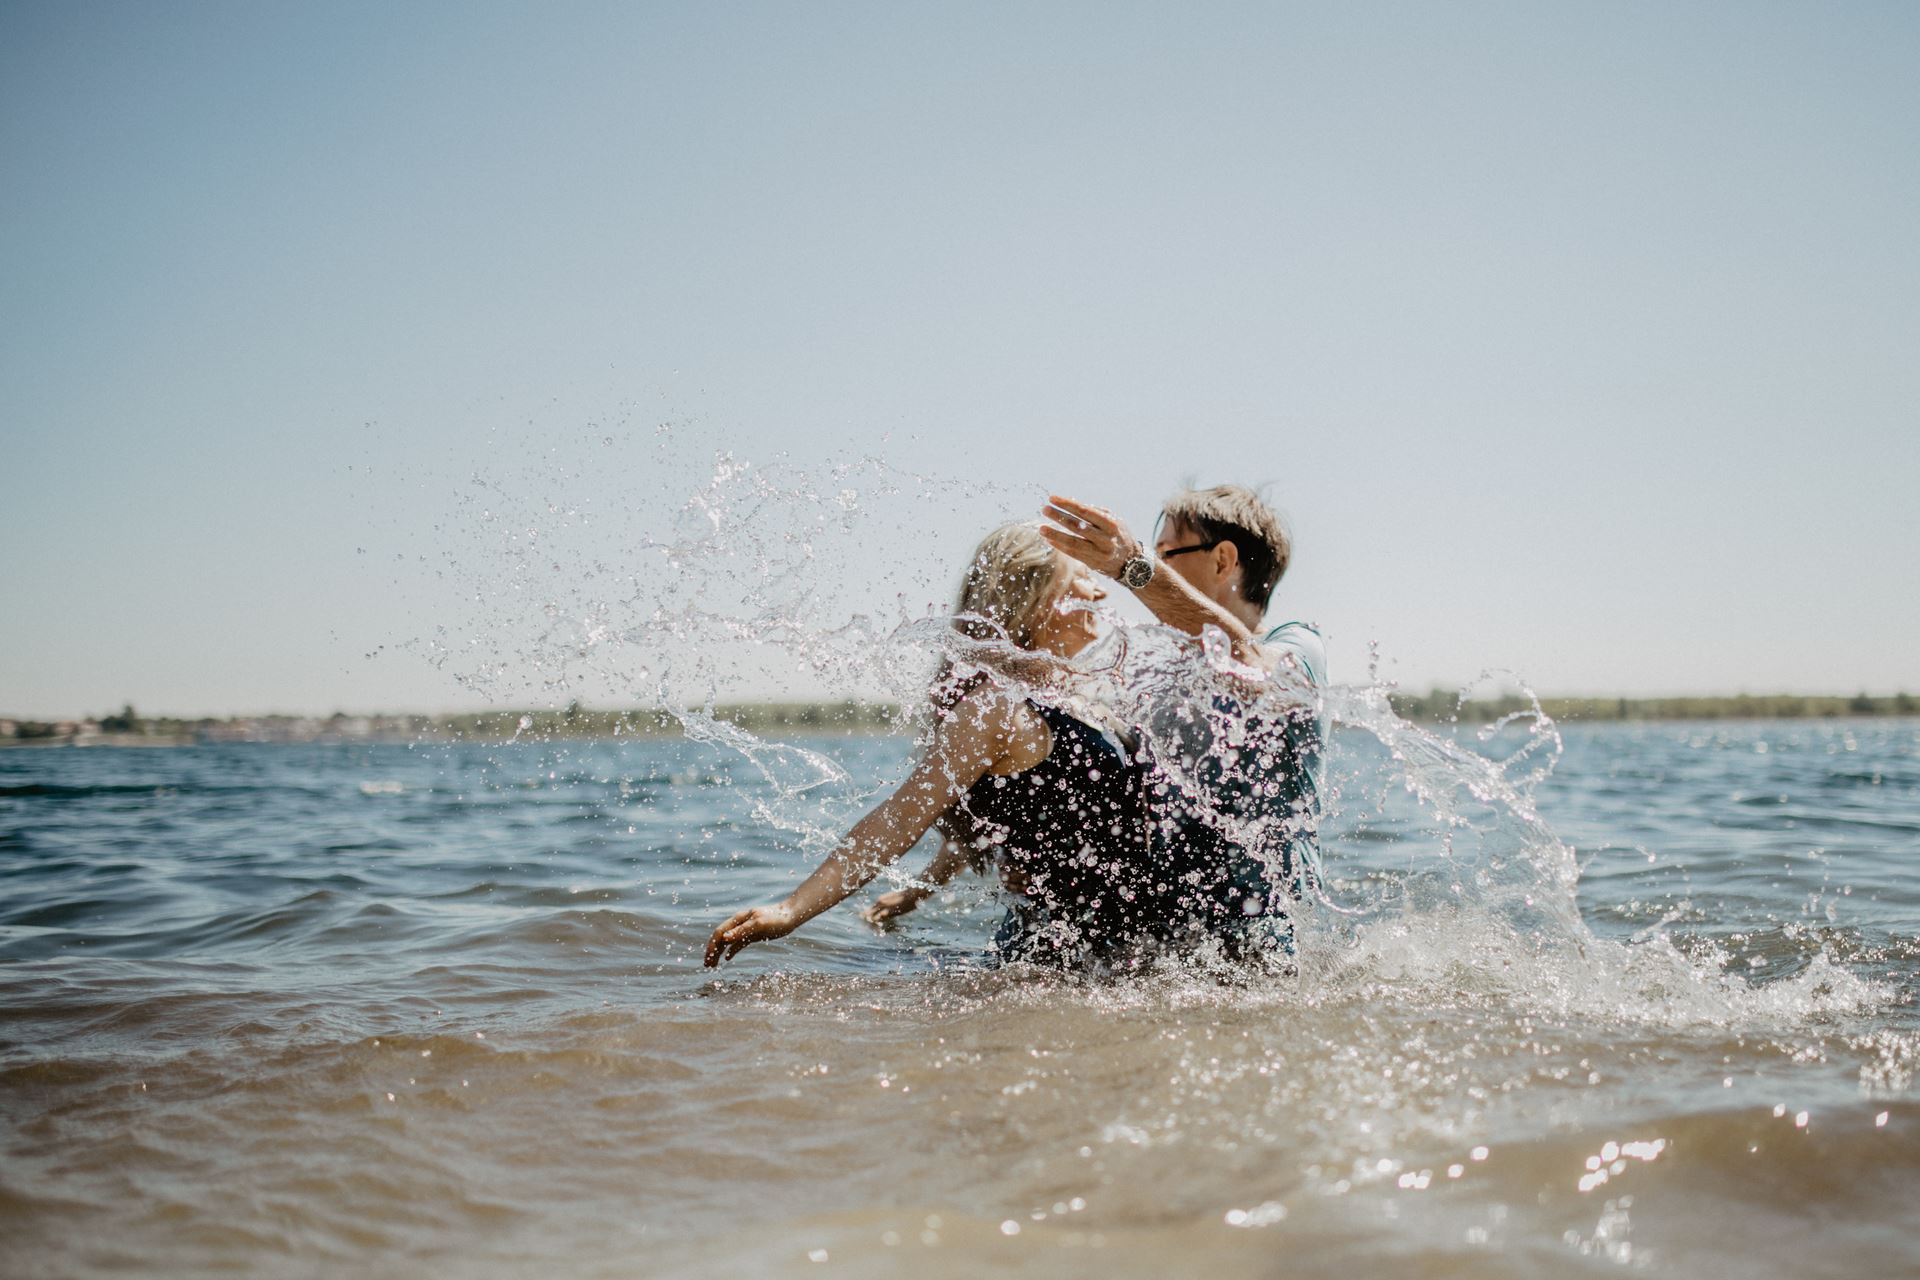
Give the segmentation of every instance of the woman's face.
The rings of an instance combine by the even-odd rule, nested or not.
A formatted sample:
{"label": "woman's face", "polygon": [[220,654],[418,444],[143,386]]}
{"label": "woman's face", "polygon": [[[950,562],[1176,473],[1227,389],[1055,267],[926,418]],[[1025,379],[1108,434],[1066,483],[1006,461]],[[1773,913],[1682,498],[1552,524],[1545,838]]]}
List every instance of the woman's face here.
{"label": "woman's face", "polygon": [[1039,619],[1033,630],[1033,648],[1062,657],[1074,657],[1098,637],[1100,622],[1090,605],[1105,598],[1107,593],[1094,575],[1083,566],[1062,556]]}

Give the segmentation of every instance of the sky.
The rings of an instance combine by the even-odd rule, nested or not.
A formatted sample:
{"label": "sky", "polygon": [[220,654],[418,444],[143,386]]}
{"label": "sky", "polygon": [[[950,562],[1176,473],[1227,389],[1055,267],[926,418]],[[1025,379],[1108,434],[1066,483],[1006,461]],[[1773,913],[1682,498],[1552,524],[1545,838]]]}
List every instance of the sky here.
{"label": "sky", "polygon": [[[0,4],[0,715],[445,709],[580,693],[553,683],[554,647],[612,628],[592,701],[645,697],[653,668],[711,639],[657,620],[690,571],[744,600],[770,575],[820,576],[805,604],[818,627],[916,616],[950,597],[961,556],[988,526],[1034,513],[1050,489],[1109,506],[1141,530],[1182,482],[1259,484],[1292,525],[1296,556],[1273,610],[1324,629],[1334,680],[1454,685],[1505,670],[1545,694],[1920,691],[1920,25],[1911,4],[1172,4],[102,4]],[[667,567],[703,496],[777,490],[762,529]],[[728,696],[806,695],[835,681],[785,669],[777,640],[726,666]],[[808,568],[740,554],[783,520],[829,531]]]}

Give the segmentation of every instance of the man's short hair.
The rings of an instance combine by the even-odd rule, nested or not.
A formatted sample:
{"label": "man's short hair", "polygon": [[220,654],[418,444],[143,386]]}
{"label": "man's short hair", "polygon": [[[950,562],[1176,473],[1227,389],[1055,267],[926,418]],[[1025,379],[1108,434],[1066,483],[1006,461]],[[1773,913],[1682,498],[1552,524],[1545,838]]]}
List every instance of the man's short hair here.
{"label": "man's short hair", "polygon": [[1186,489],[1163,505],[1163,519],[1180,524],[1212,542],[1230,541],[1235,545],[1242,568],[1241,595],[1264,614],[1273,591],[1289,565],[1291,553],[1290,538],[1281,517],[1251,489],[1233,484],[1204,489]]}

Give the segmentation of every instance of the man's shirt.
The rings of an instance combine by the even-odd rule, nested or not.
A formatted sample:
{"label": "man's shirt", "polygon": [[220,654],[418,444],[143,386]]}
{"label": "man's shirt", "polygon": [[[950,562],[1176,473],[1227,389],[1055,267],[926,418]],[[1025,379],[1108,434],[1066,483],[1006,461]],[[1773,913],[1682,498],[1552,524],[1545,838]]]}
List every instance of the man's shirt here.
{"label": "man's shirt", "polygon": [[1302,622],[1289,622],[1270,629],[1260,642],[1269,672],[1269,687],[1252,696],[1236,691],[1224,677],[1213,688],[1163,702],[1148,729],[1174,793],[1165,809],[1173,825],[1163,835],[1180,853],[1176,863],[1209,875],[1226,874],[1251,913],[1277,906],[1275,890],[1294,895],[1316,876],[1324,729],[1319,697],[1326,671],[1325,645],[1316,630]]}
{"label": "man's shirt", "polygon": [[1324,687],[1326,662],[1324,642],[1316,629],[1309,624],[1298,621],[1289,621],[1273,628],[1260,640],[1261,648],[1270,655],[1291,655],[1299,663],[1309,684],[1316,689]]}

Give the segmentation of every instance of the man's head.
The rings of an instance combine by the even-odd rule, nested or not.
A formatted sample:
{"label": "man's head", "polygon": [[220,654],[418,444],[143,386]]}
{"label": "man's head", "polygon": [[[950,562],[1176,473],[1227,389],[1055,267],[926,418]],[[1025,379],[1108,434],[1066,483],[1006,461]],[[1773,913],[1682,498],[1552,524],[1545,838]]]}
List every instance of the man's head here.
{"label": "man's head", "polygon": [[1176,495],[1164,505],[1154,553],[1202,593],[1224,605],[1241,600],[1263,616],[1274,588],[1289,566],[1291,542],[1280,518],[1255,492],[1242,486],[1226,485],[1205,489],[1190,489]]}

